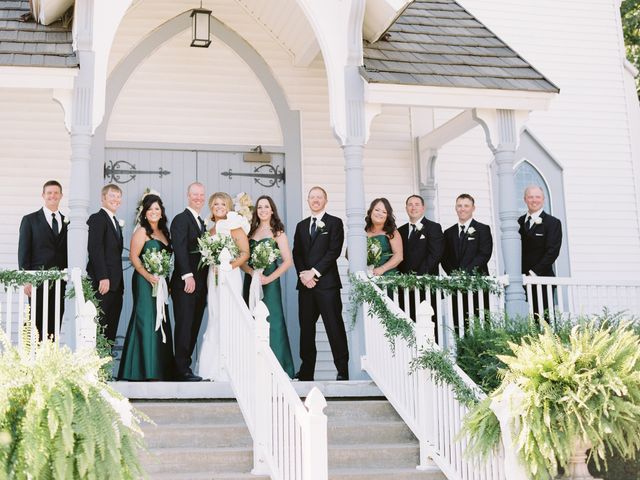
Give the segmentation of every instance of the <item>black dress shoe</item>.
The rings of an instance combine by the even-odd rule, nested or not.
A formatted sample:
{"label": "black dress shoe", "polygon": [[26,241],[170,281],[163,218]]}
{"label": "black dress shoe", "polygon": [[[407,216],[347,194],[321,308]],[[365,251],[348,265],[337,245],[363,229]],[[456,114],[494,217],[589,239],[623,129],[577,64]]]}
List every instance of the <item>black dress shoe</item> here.
{"label": "black dress shoe", "polygon": [[183,374],[179,374],[176,379],[177,381],[188,382],[193,382],[202,381],[202,377],[196,375],[190,372],[188,372]]}
{"label": "black dress shoe", "polygon": [[348,374],[338,374],[336,378],[336,381],[348,381],[349,379],[349,378]]}
{"label": "black dress shoe", "polygon": [[294,379],[294,380],[303,381],[314,381],[314,378],[312,377],[308,377],[300,375],[300,372],[299,372],[295,374]]}

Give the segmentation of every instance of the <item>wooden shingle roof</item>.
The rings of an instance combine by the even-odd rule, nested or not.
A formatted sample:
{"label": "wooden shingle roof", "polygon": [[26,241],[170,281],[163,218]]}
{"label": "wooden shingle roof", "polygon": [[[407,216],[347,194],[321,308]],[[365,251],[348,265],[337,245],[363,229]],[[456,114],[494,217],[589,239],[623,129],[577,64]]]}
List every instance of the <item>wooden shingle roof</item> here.
{"label": "wooden shingle roof", "polygon": [[454,0],[414,0],[402,13],[379,40],[372,44],[364,43],[364,64],[360,71],[369,83],[382,83],[416,85],[552,92],[559,92],[558,88]]}
{"label": "wooden shingle roof", "polygon": [[29,2],[22,0],[0,0],[0,66],[60,67],[78,67],[78,60],[72,48],[72,34],[70,28],[65,28],[60,21],[46,26],[35,23],[32,19],[28,21],[22,21],[30,12]]}

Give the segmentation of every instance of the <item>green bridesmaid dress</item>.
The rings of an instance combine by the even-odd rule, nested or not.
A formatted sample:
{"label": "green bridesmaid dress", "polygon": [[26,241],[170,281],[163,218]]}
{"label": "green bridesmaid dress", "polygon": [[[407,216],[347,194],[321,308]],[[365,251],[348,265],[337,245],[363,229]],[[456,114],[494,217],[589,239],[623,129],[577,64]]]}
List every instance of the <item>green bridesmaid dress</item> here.
{"label": "green bridesmaid dress", "polygon": [[[165,304],[165,317],[167,321],[162,324],[167,340],[163,342],[161,329],[155,330],[156,318],[156,298],[152,296],[152,285],[135,270],[132,278],[133,310],[126,334],[118,376],[118,380],[137,381],[155,380],[162,381],[173,380],[175,364],[168,306]],[[170,251],[170,247],[155,239],[150,239],[145,242],[139,258],[147,251],[155,248]]]}
{"label": "green bridesmaid dress", "polygon": [[[293,379],[294,373],[294,366],[283,310],[280,280],[279,278],[266,285],[263,285],[263,290],[264,298],[262,299],[269,311],[269,315],[267,319],[270,325],[269,331],[270,337],[270,346],[285,372]],[[243,296],[248,303],[251,276],[247,274],[244,279]],[[263,274],[268,275],[277,269],[277,261],[275,261],[264,270]],[[250,247],[251,251],[260,242],[271,240],[266,238],[259,241],[250,239]]]}
{"label": "green bridesmaid dress", "polygon": [[[390,258],[393,254],[389,238],[385,234],[381,234],[370,237],[375,238],[380,242],[382,252],[379,261],[373,267],[378,267],[384,265]],[[385,272],[383,275],[394,275],[400,273],[396,267]]]}

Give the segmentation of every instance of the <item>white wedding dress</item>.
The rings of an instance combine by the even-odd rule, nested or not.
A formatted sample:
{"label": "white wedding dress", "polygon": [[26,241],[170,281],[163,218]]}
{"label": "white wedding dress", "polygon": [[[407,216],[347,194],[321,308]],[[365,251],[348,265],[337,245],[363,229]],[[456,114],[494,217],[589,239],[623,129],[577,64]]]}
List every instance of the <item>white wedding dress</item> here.
{"label": "white wedding dress", "polygon": [[[207,280],[208,293],[207,297],[208,321],[199,350],[197,369],[196,373],[204,379],[219,381],[228,381],[228,376],[222,370],[220,354],[220,329],[219,296],[220,285],[216,285],[214,268],[210,265]],[[230,236],[230,232],[235,229],[241,228],[248,234],[250,226],[247,220],[235,212],[229,212],[226,220],[221,220],[216,223],[216,232],[222,235]],[[242,291],[243,287],[241,273],[239,268],[234,268],[228,276],[229,284],[234,293],[242,299]]]}

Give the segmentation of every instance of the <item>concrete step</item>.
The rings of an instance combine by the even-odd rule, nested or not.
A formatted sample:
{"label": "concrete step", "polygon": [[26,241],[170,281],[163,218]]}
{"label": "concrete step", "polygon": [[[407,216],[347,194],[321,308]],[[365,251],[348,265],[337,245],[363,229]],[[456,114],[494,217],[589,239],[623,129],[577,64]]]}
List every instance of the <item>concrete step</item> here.
{"label": "concrete step", "polygon": [[328,455],[330,468],[383,468],[387,469],[396,468],[405,468],[417,465],[419,461],[419,448],[417,442],[413,444],[404,443],[388,444],[381,443],[376,445],[364,444],[344,444],[342,445],[330,444]]}
{"label": "concrete step", "polygon": [[416,443],[417,440],[407,425],[400,421],[371,421],[365,422],[359,425],[354,425],[353,422],[347,423],[338,423],[333,419],[328,420],[328,439],[330,445],[336,444],[340,445],[345,444],[370,444],[374,445],[378,444],[399,443]]}
{"label": "concrete step", "polygon": [[378,469],[372,468],[341,468],[339,469],[330,469],[329,474],[329,480],[387,480],[391,479],[396,480],[447,480],[446,476],[441,472],[426,472],[420,471],[415,468]]}
{"label": "concrete step", "polygon": [[148,476],[150,480],[269,480],[270,476],[257,475],[253,475],[250,473],[223,473],[201,472],[190,472],[188,473],[156,473]]}
{"label": "concrete step", "polygon": [[163,448],[151,449],[141,455],[141,463],[148,474],[153,475],[161,473],[166,474],[186,474],[192,472],[231,473],[247,473],[251,471],[253,464],[253,452],[251,447],[239,448],[219,448],[215,449],[186,447],[187,448]]}
{"label": "concrete step", "polygon": [[198,425],[194,424],[190,425],[180,424],[149,425],[143,427],[147,447],[152,449],[178,447],[210,448],[231,447],[252,447],[252,441],[249,431],[244,423],[215,425],[207,424]]}
{"label": "concrete step", "polygon": [[239,407],[235,401],[198,401],[176,402],[146,402],[135,401],[134,406],[150,417],[151,420],[158,425],[176,424],[191,425],[199,425],[211,423],[218,425],[231,425],[244,424],[244,420]]}
{"label": "concrete step", "polygon": [[355,424],[361,424],[367,421],[401,421],[401,419],[390,403],[386,400],[374,399],[376,400],[341,400],[329,401],[327,406],[324,411],[327,416],[330,425],[340,423]]}

